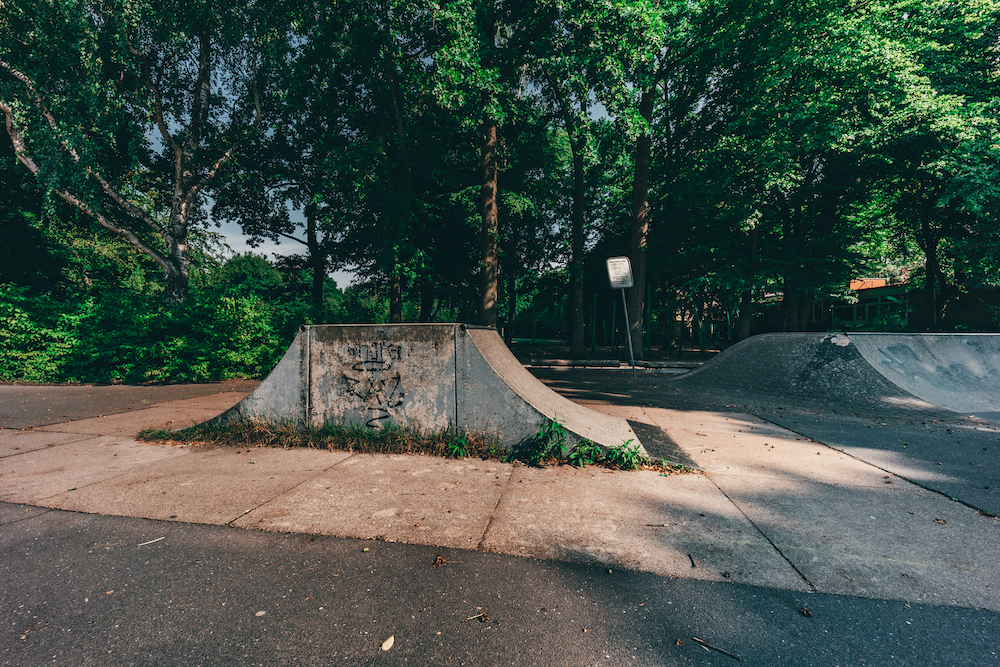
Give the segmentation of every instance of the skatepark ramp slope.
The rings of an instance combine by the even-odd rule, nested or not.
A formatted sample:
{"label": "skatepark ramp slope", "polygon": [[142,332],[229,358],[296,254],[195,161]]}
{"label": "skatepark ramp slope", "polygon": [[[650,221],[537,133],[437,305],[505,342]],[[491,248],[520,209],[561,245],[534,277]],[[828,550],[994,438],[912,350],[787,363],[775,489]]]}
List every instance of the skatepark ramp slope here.
{"label": "skatepark ramp slope", "polygon": [[699,391],[779,398],[858,409],[891,407],[905,410],[930,411],[940,408],[995,421],[1000,417],[1000,334],[912,334],[867,333],[776,333],[754,336],[731,347],[700,368],[671,382],[676,386]]}
{"label": "skatepark ramp slope", "polygon": [[260,385],[239,404],[212,421],[220,425],[245,418],[319,426],[325,423],[362,424],[376,429],[387,424],[426,432],[453,428],[492,435],[505,447],[513,447],[536,435],[545,419],[558,420],[568,432],[570,445],[586,439],[608,448],[639,440],[626,420],[598,413],[574,403],[547,388],[520,364],[494,329],[460,324],[400,324],[396,325],[327,325],[303,326],[276,367]]}

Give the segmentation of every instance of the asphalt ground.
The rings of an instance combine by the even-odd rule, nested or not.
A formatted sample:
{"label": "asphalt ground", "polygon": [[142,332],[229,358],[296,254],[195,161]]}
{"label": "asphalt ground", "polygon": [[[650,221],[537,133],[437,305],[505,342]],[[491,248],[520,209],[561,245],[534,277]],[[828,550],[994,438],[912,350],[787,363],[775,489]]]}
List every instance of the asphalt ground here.
{"label": "asphalt ground", "polygon": [[0,503],[0,664],[15,666],[64,665],[610,665],[997,665],[1000,613],[972,609],[779,590],[753,586],[682,579],[584,565],[423,546],[101,516]]}
{"label": "asphalt ground", "polygon": [[24,429],[77,420],[144,409],[157,403],[205,396],[226,392],[249,392],[258,385],[258,381],[230,380],[222,382],[170,385],[34,385],[0,384],[0,428],[13,429]]}
{"label": "asphalt ground", "polygon": [[[0,503],[0,665],[454,664],[625,665],[858,665],[998,665],[999,612],[961,604],[921,604],[903,599],[880,599],[877,594],[840,595],[700,579],[705,563],[692,561],[691,576],[661,576],[582,558],[547,560],[441,547],[333,537],[302,532],[293,534],[76,512]],[[995,445],[997,436],[984,425],[942,413],[939,418],[907,423],[908,416],[848,414],[672,389],[662,375],[585,371],[535,371],[542,379],[574,399],[606,410],[654,407],[688,421],[712,411],[719,415],[755,414],[798,433],[817,432],[852,456],[862,456],[932,486],[978,474],[990,479],[996,460],[961,461],[976,449],[961,443]],[[0,418],[34,414],[37,425],[52,425],[50,403],[27,400],[0,390]],[[114,403],[96,401],[87,413],[67,392],[76,419],[112,413]],[[971,495],[975,480],[957,488],[959,503],[988,505]],[[926,434],[920,445],[892,448],[893,438],[908,426],[907,441]],[[149,388],[139,388],[121,405],[142,408]],[[674,445],[704,461],[706,456],[690,447],[702,433]],[[178,397],[206,396],[202,388],[176,388]],[[817,521],[844,522],[831,506],[832,516],[816,516]],[[962,542],[962,548],[993,548],[988,542]],[[802,573],[813,576],[808,563],[799,563]],[[389,636],[393,647],[381,650]]]}

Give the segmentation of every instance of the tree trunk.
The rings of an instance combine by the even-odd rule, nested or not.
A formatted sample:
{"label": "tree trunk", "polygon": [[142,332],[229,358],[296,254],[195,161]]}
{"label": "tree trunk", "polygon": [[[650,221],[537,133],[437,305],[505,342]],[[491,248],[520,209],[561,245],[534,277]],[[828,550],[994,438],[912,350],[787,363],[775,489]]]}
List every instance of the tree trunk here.
{"label": "tree trunk", "polygon": [[751,229],[748,269],[748,283],[742,292],[738,320],[737,342],[750,338],[753,304],[753,288],[759,261],[759,223],[755,223]]}
{"label": "tree trunk", "polygon": [[508,308],[508,318],[504,333],[504,340],[509,346],[512,341],[515,325],[517,313],[516,269],[515,271],[516,262],[509,262],[510,266],[506,273]]}
{"label": "tree trunk", "polygon": [[[648,130],[637,139],[632,194],[633,201],[631,231],[631,257],[634,285],[628,292],[627,301],[630,323],[630,333],[634,353],[637,359],[645,359],[643,343],[643,310],[646,278],[647,250],[649,235],[648,200],[648,183],[651,160],[652,137]],[[647,124],[651,123],[654,100],[655,88],[642,92],[639,110],[640,114]]]}
{"label": "tree trunk", "polygon": [[789,332],[800,331],[799,318],[799,294],[790,279],[786,278],[784,284],[782,302],[782,308],[784,312],[784,323],[783,330]]}
{"label": "tree trunk", "polygon": [[306,237],[308,252],[308,263],[312,273],[311,301],[318,315],[323,304],[323,290],[325,274],[325,260],[319,246],[316,227],[316,203],[311,203],[306,206]]}
{"label": "tree trunk", "polygon": [[930,221],[930,206],[926,197],[921,203],[920,209],[921,234],[923,241],[925,256],[925,282],[924,286],[926,307],[926,324],[928,330],[935,331],[939,328],[939,307],[936,289],[936,283],[939,279],[940,269],[938,254],[939,239],[933,230]]}
{"label": "tree trunk", "polygon": [[495,327],[497,323],[498,269],[498,221],[497,198],[498,179],[497,174],[496,155],[498,124],[488,117],[484,117],[482,125],[480,210],[481,216],[481,261],[479,325]]}
{"label": "tree trunk", "polygon": [[419,322],[424,323],[430,323],[433,314],[434,296],[433,284],[428,280],[422,283],[419,290],[420,298],[420,305]]}
{"label": "tree trunk", "polygon": [[812,315],[812,311],[815,301],[815,295],[811,293],[808,294],[800,293],[799,298],[799,315],[798,315],[800,330],[805,331],[809,330],[809,324]]}
{"label": "tree trunk", "polygon": [[584,147],[586,139],[581,131],[579,136],[570,142],[573,160],[573,196],[571,230],[570,291],[570,323],[571,327],[570,344],[570,358],[579,359],[586,357],[586,350],[584,334],[583,268],[585,208],[584,196],[585,192]]}
{"label": "tree trunk", "polygon": [[174,266],[172,262],[169,269],[164,268],[165,291],[165,302],[168,304],[177,304],[185,301],[188,293],[188,275]]}
{"label": "tree trunk", "polygon": [[188,294],[190,261],[189,256],[189,247],[187,239],[188,219],[190,208],[184,200],[175,198],[175,202],[166,229],[167,255],[166,262],[163,266],[165,282],[165,301],[169,304],[174,304],[186,301]]}
{"label": "tree trunk", "polygon": [[391,279],[389,305],[389,323],[402,323],[403,319],[402,314],[402,305],[403,279],[399,265],[399,258],[398,255],[393,258],[393,269]]}

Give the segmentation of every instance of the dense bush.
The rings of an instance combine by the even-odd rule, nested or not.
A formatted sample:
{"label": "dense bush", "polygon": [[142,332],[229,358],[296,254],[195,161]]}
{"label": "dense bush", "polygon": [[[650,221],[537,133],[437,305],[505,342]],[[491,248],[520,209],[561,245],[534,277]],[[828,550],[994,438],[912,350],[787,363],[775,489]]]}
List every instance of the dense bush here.
{"label": "dense bush", "polygon": [[99,300],[71,296],[61,300],[45,294],[32,295],[22,288],[8,286],[0,289],[0,380],[24,382],[161,382],[204,381],[240,377],[260,377],[270,371],[288,340],[281,340],[277,332],[284,323],[275,321],[276,311],[257,296],[229,296],[215,292],[196,293],[186,304],[168,309],[156,295],[112,294]]}
{"label": "dense bush", "polygon": [[190,382],[264,377],[276,363],[301,324],[342,321],[341,291],[330,285],[327,302],[319,310],[304,299],[299,277],[282,274],[263,258],[239,254],[200,277],[187,302],[173,306],[164,305],[160,290],[119,284],[118,289],[44,291],[12,284],[0,284],[0,382]]}

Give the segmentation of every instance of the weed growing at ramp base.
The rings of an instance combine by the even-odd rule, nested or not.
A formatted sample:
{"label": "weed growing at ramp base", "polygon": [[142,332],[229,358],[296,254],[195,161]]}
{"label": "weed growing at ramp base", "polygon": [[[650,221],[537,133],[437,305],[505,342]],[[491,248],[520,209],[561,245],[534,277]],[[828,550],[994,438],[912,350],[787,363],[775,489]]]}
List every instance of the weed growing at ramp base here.
{"label": "weed growing at ramp base", "polygon": [[136,436],[145,442],[174,443],[214,446],[291,448],[306,447],[364,453],[433,455],[450,458],[476,458],[513,462],[517,461],[534,466],[568,464],[578,466],[595,465],[624,470],[647,469],[669,474],[694,472],[689,468],[663,459],[652,459],[640,454],[637,444],[630,447],[632,440],[606,452],[599,446],[585,439],[571,449],[567,443],[568,434],[558,421],[548,420],[542,426],[538,434],[513,450],[504,448],[489,434],[448,429],[432,433],[423,433],[391,425],[376,429],[360,425],[327,424],[321,427],[304,426],[288,422],[275,423],[248,420],[222,425],[203,424],[176,431],[145,429]]}
{"label": "weed growing at ramp base", "polygon": [[475,457],[498,458],[505,452],[495,441],[484,434],[466,433],[451,429],[430,433],[423,433],[390,425],[375,429],[360,425],[345,425],[330,423],[319,427],[305,426],[287,422],[272,423],[254,420],[245,420],[221,426],[204,424],[176,431],[145,429],[138,434],[138,439],[149,442],[183,443],[216,446],[255,447],[278,447],[282,448],[305,447],[365,453],[400,454],[424,454],[455,458]]}

